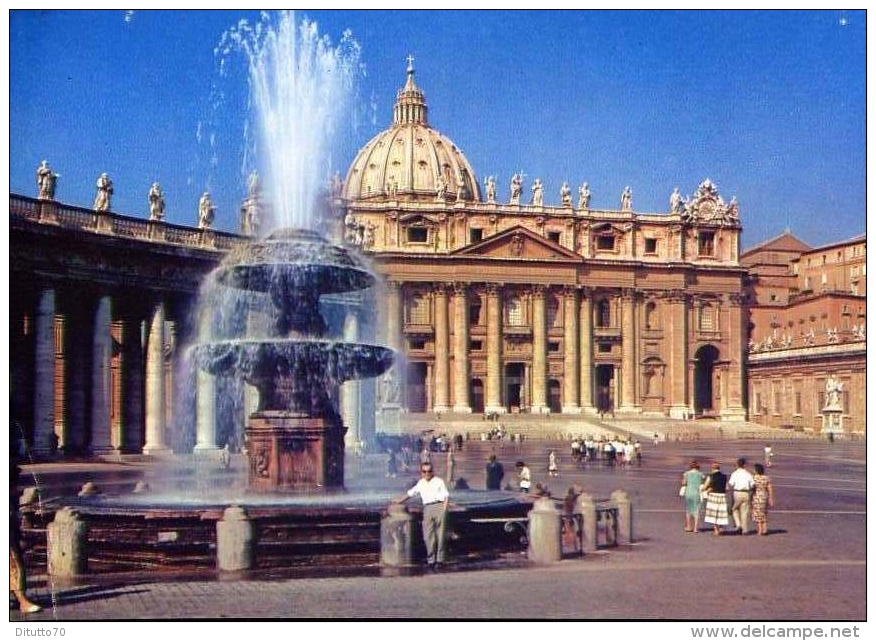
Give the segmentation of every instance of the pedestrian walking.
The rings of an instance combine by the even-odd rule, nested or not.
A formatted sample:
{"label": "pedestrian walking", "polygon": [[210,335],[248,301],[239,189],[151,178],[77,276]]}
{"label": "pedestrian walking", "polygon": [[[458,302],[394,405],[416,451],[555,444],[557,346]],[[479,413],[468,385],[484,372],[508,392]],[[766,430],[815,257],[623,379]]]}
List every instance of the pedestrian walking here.
{"label": "pedestrian walking", "polygon": [[518,482],[520,493],[529,493],[531,488],[531,473],[529,468],[524,461],[517,461],[516,466],[518,473]]}
{"label": "pedestrian walking", "polygon": [[754,490],[752,500],[752,508],[753,518],[756,524],[758,535],[767,535],[768,531],[768,509],[774,507],[774,494],[773,485],[770,478],[766,476],[764,466],[760,464],[755,464],[754,485]]}
{"label": "pedestrian walking", "polygon": [[751,492],[754,488],[754,478],[746,468],[747,460],[740,457],[737,461],[737,468],[731,475],[728,482],[729,487],[733,490],[733,499],[732,514],[737,533],[742,534],[748,534],[751,506]]}
{"label": "pedestrian walking", "polygon": [[497,459],[497,455],[493,454],[489,457],[485,472],[486,474],[486,480],[485,484],[487,490],[500,490],[502,481],[504,476],[504,467]]}
{"label": "pedestrian walking", "polygon": [[452,444],[450,444],[447,449],[446,464],[446,482],[452,484],[454,480],[455,461],[454,448]]}
{"label": "pedestrian walking", "polygon": [[556,477],[558,476],[558,463],[556,454],[554,450],[550,450],[548,460],[548,470],[549,476]]}
{"label": "pedestrian walking", "polygon": [[773,450],[770,444],[767,444],[764,448],[764,463],[765,467],[771,467],[772,463],[773,454]]}
{"label": "pedestrian walking", "polygon": [[727,504],[726,490],[728,478],[726,474],[721,472],[721,466],[719,462],[712,462],[711,472],[706,479],[704,489],[706,496],[706,503],[704,521],[708,524],[713,524],[714,536],[721,536],[724,526],[729,525],[729,514]]}
{"label": "pedestrian walking", "polygon": [[691,462],[689,469],[682,476],[682,492],[679,494],[685,498],[685,526],[684,531],[689,532],[698,533],[699,516],[701,505],[701,486],[703,485],[705,477],[700,470],[700,463],[695,460]]}
{"label": "pedestrian walking", "polygon": [[397,457],[394,450],[390,449],[388,453],[387,466],[387,470],[386,477],[396,478],[398,471]]}

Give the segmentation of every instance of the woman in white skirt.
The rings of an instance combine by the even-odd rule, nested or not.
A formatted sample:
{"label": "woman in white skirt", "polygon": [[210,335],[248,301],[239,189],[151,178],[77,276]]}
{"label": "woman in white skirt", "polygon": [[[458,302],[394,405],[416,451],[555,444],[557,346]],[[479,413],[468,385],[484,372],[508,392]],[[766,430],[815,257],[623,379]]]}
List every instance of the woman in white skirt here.
{"label": "woman in white skirt", "polygon": [[726,495],[727,475],[722,473],[720,463],[713,462],[711,471],[704,484],[703,489],[706,494],[706,503],[704,521],[713,525],[715,536],[721,536],[723,526],[729,525],[729,518]]}

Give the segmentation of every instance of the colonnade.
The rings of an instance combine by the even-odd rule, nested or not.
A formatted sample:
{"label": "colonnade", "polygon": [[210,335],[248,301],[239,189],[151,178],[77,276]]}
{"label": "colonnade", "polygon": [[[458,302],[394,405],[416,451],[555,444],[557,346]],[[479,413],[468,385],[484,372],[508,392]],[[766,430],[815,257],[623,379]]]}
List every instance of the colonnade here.
{"label": "colonnade", "polygon": [[17,300],[12,304],[19,332],[10,338],[30,345],[30,349],[17,349],[11,368],[32,372],[32,387],[24,384],[20,377],[14,377],[20,385],[12,390],[18,408],[30,406],[32,425],[32,449],[37,456],[52,456],[58,448],[92,454],[136,452],[158,455],[171,452],[167,434],[168,418],[171,414],[175,323],[167,319],[167,302],[157,295],[148,308],[119,299],[110,293],[98,291],[69,290],[61,286],[46,284],[39,288],[31,305]]}
{"label": "colonnade", "polygon": [[[693,368],[690,350],[695,297],[680,291],[646,293],[640,290],[596,287],[531,285],[525,292],[530,302],[525,330],[521,331],[528,345],[524,352],[508,353],[506,337],[521,332],[506,326],[504,307],[509,288],[497,283],[437,283],[429,288],[434,346],[431,356],[411,360],[426,360],[427,411],[465,413],[472,412],[471,378],[483,378],[484,413],[505,413],[508,409],[504,380],[506,364],[522,363],[530,413],[550,412],[549,382],[556,379],[561,385],[561,413],[568,414],[597,412],[596,366],[611,366],[614,404],[611,409],[623,413],[643,412],[643,360],[659,363],[659,388],[647,391],[659,399],[660,410],[679,418],[690,414],[692,406]],[[384,341],[405,352],[405,296],[425,289],[421,283],[388,282]],[[482,297],[486,312],[482,321],[483,349],[471,349],[472,325],[468,310],[473,298]],[[727,373],[719,395],[724,405],[733,404],[732,379],[740,380],[731,357],[720,366]],[[738,306],[725,306],[724,335],[730,338],[731,355],[741,311]],[[613,314],[609,327],[595,326],[594,301],[609,299]],[[548,327],[548,295],[555,294],[559,300],[558,314],[562,314],[562,335]],[[659,324],[647,328],[641,317],[647,300],[659,307]],[[563,343],[560,355],[550,350],[550,341]],[[610,347],[603,352],[596,347],[601,343]]]}

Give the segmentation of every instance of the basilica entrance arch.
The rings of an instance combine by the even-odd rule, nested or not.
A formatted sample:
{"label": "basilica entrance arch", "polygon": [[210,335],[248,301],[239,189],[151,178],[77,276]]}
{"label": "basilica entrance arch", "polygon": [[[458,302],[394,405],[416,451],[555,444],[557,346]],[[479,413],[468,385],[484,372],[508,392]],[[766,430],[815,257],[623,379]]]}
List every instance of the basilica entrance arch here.
{"label": "basilica entrance arch", "polygon": [[469,396],[471,400],[471,404],[472,412],[478,414],[482,414],[485,408],[484,399],[484,385],[482,380],[478,378],[473,378],[470,382]]}
{"label": "basilica entrance arch", "polygon": [[714,413],[718,408],[714,407],[714,388],[713,384],[715,371],[715,365],[719,357],[719,351],[714,345],[704,345],[697,350],[694,356],[694,413],[698,415]]}
{"label": "basilica entrance arch", "polygon": [[596,405],[597,409],[600,413],[605,412],[612,413],[614,408],[614,385],[615,367],[611,364],[600,364],[596,366]]}
{"label": "basilica entrance arch", "polygon": [[405,398],[406,409],[410,412],[425,412],[427,408],[426,379],[427,379],[427,364],[423,362],[412,362],[407,364],[407,380]]}
{"label": "basilica entrance arch", "polygon": [[525,406],[524,386],[525,378],[525,368],[523,363],[507,363],[505,369],[505,406],[508,411],[514,411],[514,408],[521,409]]}

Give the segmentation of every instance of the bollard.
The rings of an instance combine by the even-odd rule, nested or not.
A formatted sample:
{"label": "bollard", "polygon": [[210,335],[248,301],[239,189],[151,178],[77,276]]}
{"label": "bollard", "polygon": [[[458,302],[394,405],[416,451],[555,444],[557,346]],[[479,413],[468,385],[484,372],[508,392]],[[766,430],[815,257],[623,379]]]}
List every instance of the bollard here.
{"label": "bollard", "polygon": [[39,492],[37,487],[30,486],[23,489],[19,501],[19,506],[25,506],[37,503],[40,501]]}
{"label": "bollard", "polygon": [[381,518],[380,541],[381,550],[380,557],[380,566],[384,568],[402,568],[414,566],[414,547],[413,543],[414,529],[414,517],[409,513],[404,505],[396,504],[390,504],[387,508],[386,515]]}
{"label": "bollard", "polygon": [[87,567],[87,559],[86,544],[88,528],[87,523],[81,520],[72,508],[64,507],[56,512],[54,520],[47,527],[47,540],[48,572],[51,576],[59,578],[67,578],[85,574]]}
{"label": "bollard", "polygon": [[593,498],[590,494],[583,493],[578,496],[575,507],[574,512],[581,515],[582,525],[582,553],[587,553],[597,551],[597,528],[596,505]]}
{"label": "bollard", "polygon": [[528,537],[529,541],[527,554],[530,561],[538,563],[549,563],[559,561],[562,555],[561,526],[561,512],[557,510],[552,499],[547,496],[536,500],[532,509],[528,514]]}
{"label": "bollard", "polygon": [[618,544],[631,544],[633,541],[633,525],[632,504],[628,493],[625,490],[619,489],[611,493],[611,500],[618,509]]}
{"label": "bollard", "polygon": [[217,568],[222,571],[234,571],[247,570],[253,568],[254,554],[254,527],[245,510],[238,506],[231,506],[225,509],[222,519],[216,522],[217,542]]}

